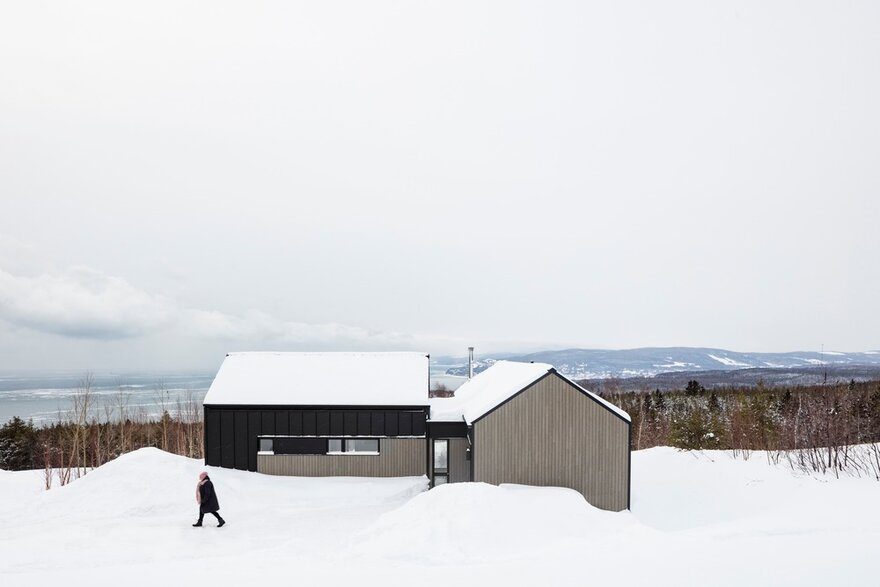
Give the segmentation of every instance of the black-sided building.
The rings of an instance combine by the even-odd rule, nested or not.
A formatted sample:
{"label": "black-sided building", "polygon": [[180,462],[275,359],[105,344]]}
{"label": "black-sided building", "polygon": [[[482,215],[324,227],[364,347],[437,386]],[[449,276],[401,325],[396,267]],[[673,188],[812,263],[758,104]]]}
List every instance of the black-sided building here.
{"label": "black-sided building", "polygon": [[429,359],[422,353],[233,353],[227,356],[204,401],[205,421],[206,463],[210,465],[276,474],[343,476],[414,476],[427,474],[427,458],[424,446],[427,431]]}
{"label": "black-sided building", "polygon": [[556,372],[549,364],[499,362],[460,387],[453,398],[429,398],[429,356],[421,353],[270,353],[229,353],[204,400],[206,464],[276,475],[311,476],[427,476],[433,484],[470,481],[562,486],[576,489],[598,508],[617,510],[629,508],[629,416]]}

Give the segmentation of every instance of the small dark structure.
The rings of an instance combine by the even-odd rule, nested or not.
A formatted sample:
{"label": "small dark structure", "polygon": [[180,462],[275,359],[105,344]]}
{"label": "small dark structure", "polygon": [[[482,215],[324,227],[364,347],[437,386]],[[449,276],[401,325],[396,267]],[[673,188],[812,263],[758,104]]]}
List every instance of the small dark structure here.
{"label": "small dark structure", "polygon": [[551,365],[500,361],[462,385],[451,398],[428,398],[429,356],[419,353],[234,353],[227,356],[204,401],[206,464],[278,475],[317,476],[428,476],[433,484],[475,481],[569,487],[582,493],[588,501],[599,508],[618,511],[629,507],[630,481],[630,422],[627,414],[559,374]]}

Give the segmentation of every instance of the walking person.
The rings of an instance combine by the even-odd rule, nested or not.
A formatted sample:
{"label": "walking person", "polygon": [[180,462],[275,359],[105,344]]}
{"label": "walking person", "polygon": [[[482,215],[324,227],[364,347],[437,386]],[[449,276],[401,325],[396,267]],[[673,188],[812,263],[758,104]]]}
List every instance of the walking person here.
{"label": "walking person", "polygon": [[206,513],[211,514],[217,518],[218,522],[218,527],[222,527],[226,521],[218,514],[219,506],[219,502],[216,495],[213,484],[206,472],[202,472],[199,476],[199,480],[196,491],[196,499],[199,506],[199,514],[198,521],[192,526],[200,528],[203,524],[203,518]]}

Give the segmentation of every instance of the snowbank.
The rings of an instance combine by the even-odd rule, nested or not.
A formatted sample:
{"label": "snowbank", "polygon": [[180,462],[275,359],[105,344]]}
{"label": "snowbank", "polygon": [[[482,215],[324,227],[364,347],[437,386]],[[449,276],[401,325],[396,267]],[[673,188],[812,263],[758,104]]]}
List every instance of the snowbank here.
{"label": "snowbank", "polygon": [[620,520],[621,516],[591,507],[580,494],[570,489],[529,487],[518,485],[495,486],[482,483],[444,485],[417,496],[398,509],[384,515],[374,524],[361,533],[358,552],[364,555],[443,564],[454,561],[458,564],[482,563],[491,560],[499,561],[518,558],[526,551],[553,547],[556,543],[583,536],[585,530],[600,540],[602,534],[630,521]]}
{"label": "snowbank", "polygon": [[578,493],[564,489],[471,483],[446,485],[425,493],[427,479],[289,478],[210,468],[228,526],[195,529],[194,483],[204,464],[149,448],[127,454],[63,488],[40,492],[41,472],[0,473],[0,585],[34,584],[149,585],[165,582],[220,585],[287,582],[366,585],[425,584],[580,585],[613,581],[625,585],[782,585],[875,584],[875,558],[880,549],[880,483],[871,479],[818,478],[769,464],[761,452],[744,462],[725,452],[683,452],[665,447],[633,453],[633,512],[609,513],[592,508]]}
{"label": "snowbank", "polygon": [[44,490],[44,480],[43,471],[39,470],[17,471],[8,471],[0,469],[0,516],[6,509],[18,507],[19,501],[35,496]]}
{"label": "snowbank", "polygon": [[409,498],[427,488],[427,479],[423,477],[385,479],[340,477],[330,478],[272,477],[246,472],[204,466],[201,461],[178,456],[153,448],[144,448],[121,456],[96,469],[76,482],[49,492],[44,497],[49,504],[74,505],[82,511],[99,509],[102,514],[149,516],[157,512],[179,511],[192,514],[195,486],[199,472],[207,471],[221,491],[221,509],[236,510],[240,503],[263,503],[270,507],[281,501],[286,509],[308,509],[331,506],[343,501],[349,505],[365,505]]}
{"label": "snowbank", "polygon": [[[397,506],[428,487],[426,477],[381,479],[272,477],[248,472],[205,467],[201,462],[147,447],[119,457],[66,486],[24,495],[0,476],[0,551],[8,555],[0,559],[0,584],[5,573],[22,574],[50,569],[76,571],[142,564],[157,560],[173,564],[246,554],[262,556],[293,542],[293,551],[302,557],[323,550],[335,530],[340,542],[353,532],[349,525],[362,526],[365,516],[371,521],[380,512]],[[194,491],[198,473],[207,469],[217,488],[222,514],[230,524],[222,530],[203,528],[201,533],[190,526],[198,514]]]}

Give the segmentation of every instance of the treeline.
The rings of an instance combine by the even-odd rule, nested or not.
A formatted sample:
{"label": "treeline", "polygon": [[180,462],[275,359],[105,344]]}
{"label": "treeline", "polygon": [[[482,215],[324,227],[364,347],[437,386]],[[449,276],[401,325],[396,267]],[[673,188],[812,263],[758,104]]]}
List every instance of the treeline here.
{"label": "treeline", "polygon": [[[755,387],[707,389],[694,379],[683,390],[642,392],[616,391],[606,385],[601,395],[631,414],[633,451],[658,446],[671,446],[683,449],[725,449],[748,458],[750,451],[764,451],[774,461],[785,459],[794,467],[823,472],[864,474],[880,478],[880,381],[793,387]],[[122,392],[100,405],[91,391],[92,380],[86,376],[73,398],[70,410],[56,422],[40,428],[16,418],[0,427],[0,468],[10,470],[44,468],[47,487],[65,483],[122,454],[142,447],[153,447],[192,458],[204,457],[202,404],[191,397],[183,401],[172,401],[160,384],[155,391],[162,416],[152,416],[128,409],[128,395]]]}
{"label": "treeline", "polygon": [[[672,446],[684,449],[726,449],[747,456],[750,451],[767,451],[775,460],[786,458],[795,466],[822,472],[850,472],[880,477],[880,382],[851,382],[847,384],[768,388],[764,386],[708,390],[697,381],[692,379],[683,390],[664,392],[614,392],[606,389],[601,395],[629,413],[632,419],[632,448],[636,450],[658,446]],[[853,449],[853,445],[870,445],[861,449]]]}
{"label": "treeline", "polygon": [[160,383],[155,391],[161,415],[152,415],[129,408],[130,394],[122,392],[100,403],[92,390],[92,379],[87,375],[72,398],[70,409],[55,422],[39,427],[15,417],[0,428],[0,469],[12,470],[43,469],[46,489],[56,484],[62,485],[127,452],[146,447],[155,447],[172,453],[194,458],[202,458],[204,450],[202,412],[201,403],[191,396],[183,400],[171,401],[170,395]]}

